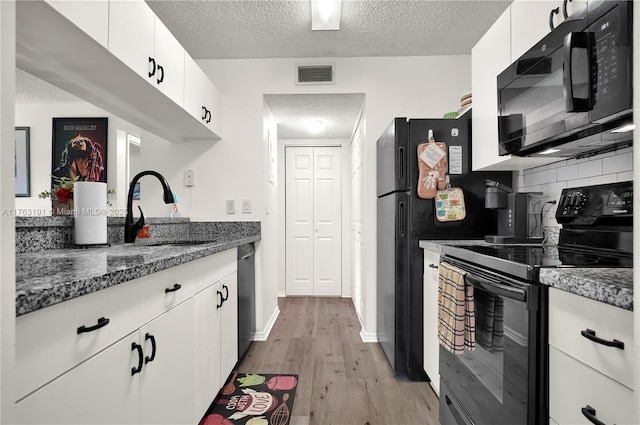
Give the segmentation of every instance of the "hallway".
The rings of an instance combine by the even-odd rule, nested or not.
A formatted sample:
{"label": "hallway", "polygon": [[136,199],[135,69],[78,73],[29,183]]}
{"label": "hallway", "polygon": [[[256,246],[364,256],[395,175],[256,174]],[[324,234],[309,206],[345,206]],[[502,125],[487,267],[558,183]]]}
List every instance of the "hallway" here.
{"label": "hallway", "polygon": [[426,382],[400,381],[394,378],[390,367],[379,345],[362,342],[359,335],[360,326],[351,298],[323,298],[289,297],[279,299],[280,314],[267,342],[254,342],[237,370],[241,372],[264,373],[291,373],[300,375],[290,424],[347,425],[397,425],[438,424],[438,398]]}

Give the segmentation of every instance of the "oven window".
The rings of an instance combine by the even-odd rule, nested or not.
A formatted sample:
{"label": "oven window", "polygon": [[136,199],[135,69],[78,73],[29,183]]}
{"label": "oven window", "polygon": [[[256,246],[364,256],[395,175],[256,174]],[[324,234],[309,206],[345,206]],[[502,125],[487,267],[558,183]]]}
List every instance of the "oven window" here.
{"label": "oven window", "polygon": [[529,359],[529,312],[524,303],[494,294],[474,286],[474,296],[476,325],[475,338],[476,346],[473,351],[466,351],[460,355],[454,355],[441,348],[441,376],[464,407],[475,423],[510,424],[526,423],[529,383],[528,375]]}

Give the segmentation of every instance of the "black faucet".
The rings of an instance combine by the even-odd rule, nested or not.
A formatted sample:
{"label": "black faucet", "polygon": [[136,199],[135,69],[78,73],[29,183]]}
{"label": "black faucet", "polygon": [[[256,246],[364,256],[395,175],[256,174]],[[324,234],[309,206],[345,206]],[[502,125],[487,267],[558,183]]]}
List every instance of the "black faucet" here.
{"label": "black faucet", "polygon": [[132,210],[133,204],[133,197],[134,187],[140,178],[146,175],[153,175],[159,180],[163,187],[163,199],[166,204],[169,204],[175,202],[171,188],[165,178],[157,172],[148,170],[139,173],[131,180],[127,202],[127,213],[125,221],[124,238],[125,243],[134,243],[138,233],[143,227],[145,223],[142,209],[138,206],[141,215],[139,219],[136,223],[133,223],[133,214]]}

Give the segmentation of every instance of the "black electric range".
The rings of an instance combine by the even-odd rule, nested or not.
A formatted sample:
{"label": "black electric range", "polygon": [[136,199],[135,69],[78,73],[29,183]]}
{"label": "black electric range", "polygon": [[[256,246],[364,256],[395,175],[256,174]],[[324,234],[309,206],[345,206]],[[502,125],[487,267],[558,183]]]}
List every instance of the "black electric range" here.
{"label": "black electric range", "polygon": [[548,287],[539,284],[540,269],[550,267],[632,267],[633,227],[632,182],[565,189],[560,197],[556,213],[556,220],[562,227],[557,245],[492,245],[483,243],[474,245],[446,245],[442,247],[441,261],[456,266],[465,272],[465,286],[473,287],[473,294],[476,348],[453,354],[441,345],[439,353],[440,389],[440,421],[441,425],[488,424],[535,424],[546,423],[548,416]]}

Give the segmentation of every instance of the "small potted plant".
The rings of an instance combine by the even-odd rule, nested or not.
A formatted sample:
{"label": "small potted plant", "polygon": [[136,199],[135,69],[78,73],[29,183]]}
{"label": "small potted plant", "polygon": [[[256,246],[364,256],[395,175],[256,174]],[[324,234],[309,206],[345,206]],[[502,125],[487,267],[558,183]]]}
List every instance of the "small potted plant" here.
{"label": "small potted plant", "polygon": [[51,198],[52,202],[52,215],[73,215],[73,190],[75,182],[79,181],[79,177],[64,177],[52,176],[52,180],[54,184],[51,191],[43,191],[37,196],[40,198]]}

